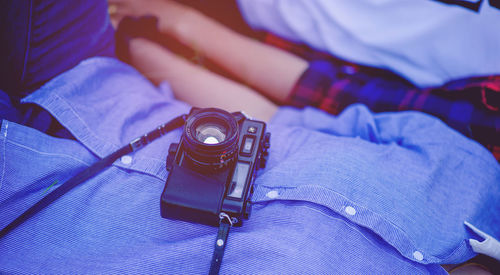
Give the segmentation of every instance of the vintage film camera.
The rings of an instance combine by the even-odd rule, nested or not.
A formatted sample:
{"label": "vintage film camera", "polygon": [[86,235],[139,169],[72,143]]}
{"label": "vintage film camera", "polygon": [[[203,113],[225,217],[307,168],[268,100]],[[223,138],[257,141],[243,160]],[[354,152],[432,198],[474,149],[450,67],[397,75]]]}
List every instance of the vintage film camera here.
{"label": "vintage film camera", "polygon": [[270,133],[266,133],[266,123],[249,119],[241,113],[231,113],[215,108],[193,108],[188,115],[180,142],[171,144],[167,160],[167,169],[169,173],[161,198],[161,215],[165,218],[182,220],[215,226],[219,226],[221,212],[230,216],[235,226],[241,226],[243,219],[248,219],[251,211],[250,198],[253,192],[253,183],[256,170],[265,167],[270,143]]}

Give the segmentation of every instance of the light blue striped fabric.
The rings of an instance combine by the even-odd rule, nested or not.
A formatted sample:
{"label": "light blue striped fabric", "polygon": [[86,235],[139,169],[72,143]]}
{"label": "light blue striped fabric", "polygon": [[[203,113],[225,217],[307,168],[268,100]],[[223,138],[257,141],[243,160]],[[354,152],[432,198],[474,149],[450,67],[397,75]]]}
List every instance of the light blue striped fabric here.
{"label": "light blue striped fabric", "polygon": [[[311,109],[281,108],[268,127],[272,133],[270,159],[267,168],[257,176],[252,217],[242,227],[231,230],[221,270],[223,274],[335,274],[339,273],[372,274],[446,274],[439,264],[462,262],[475,255],[465,240],[476,237],[463,226],[464,219],[494,237],[500,237],[500,167],[486,149],[448,128],[437,119],[415,112],[372,115],[365,106],[355,105],[336,117]],[[176,130],[131,156],[131,163],[119,160],[112,166],[67,194],[0,241],[0,273],[134,273],[207,274],[217,228],[161,218],[159,206],[160,196],[166,178],[165,161],[169,144],[179,140],[181,130]],[[137,137],[180,114],[188,112],[190,107],[173,99],[167,84],[156,88],[131,67],[110,58],[92,58],[54,79],[24,100],[43,106],[73,133],[77,141],[55,138],[18,124],[3,120],[0,133],[0,228],[4,226],[49,192],[79,171]]]}

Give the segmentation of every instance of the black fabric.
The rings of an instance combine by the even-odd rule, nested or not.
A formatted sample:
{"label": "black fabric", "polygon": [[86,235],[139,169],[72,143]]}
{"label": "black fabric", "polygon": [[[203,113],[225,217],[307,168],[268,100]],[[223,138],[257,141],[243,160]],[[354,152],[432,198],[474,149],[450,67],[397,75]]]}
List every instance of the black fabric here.
{"label": "black fabric", "polygon": [[3,118],[12,122],[20,123],[22,115],[21,114],[19,110],[13,106],[9,96],[4,91],[0,90],[0,122]]}
{"label": "black fabric", "polygon": [[95,56],[114,56],[114,31],[110,23],[107,11],[107,2],[103,0],[74,0],[70,1],[60,0],[0,0],[0,52],[0,88],[9,94],[14,105],[21,98],[35,90],[54,77],[72,68],[85,59]]}
{"label": "black fabric", "polygon": [[75,140],[74,136],[52,116],[49,112],[37,105],[33,104],[24,104],[20,107],[22,114],[22,118],[19,123],[32,128],[36,129],[49,135],[55,137]]}
{"label": "black fabric", "polygon": [[500,9],[500,0],[489,0],[489,4],[493,7]]}
{"label": "black fabric", "polygon": [[129,46],[130,40],[138,37],[145,38],[149,40],[154,41],[161,44],[162,36],[158,29],[158,20],[155,16],[151,16],[133,17],[127,16],[121,20],[115,33],[116,47],[116,54],[119,59],[128,63],[130,63]]}
{"label": "black fabric", "polygon": [[441,2],[446,4],[455,5],[463,7],[472,11],[478,12],[483,1],[484,0],[478,0],[475,2],[464,1],[458,0],[433,0],[436,1]]}
{"label": "black fabric", "polygon": [[10,92],[17,89],[23,78],[23,69],[25,65],[25,59],[31,22],[32,1],[26,0],[18,0],[14,1],[6,0],[2,0],[0,3],[0,77],[0,88],[6,92]]}

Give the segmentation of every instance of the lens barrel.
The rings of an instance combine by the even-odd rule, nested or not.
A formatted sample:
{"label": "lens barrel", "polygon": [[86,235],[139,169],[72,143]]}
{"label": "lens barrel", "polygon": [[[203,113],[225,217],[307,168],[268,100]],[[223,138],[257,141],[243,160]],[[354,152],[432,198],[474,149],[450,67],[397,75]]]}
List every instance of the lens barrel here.
{"label": "lens barrel", "polygon": [[233,161],[236,155],[238,144],[237,145],[239,134],[238,125],[233,115],[223,110],[215,108],[207,108],[193,111],[187,119],[183,134],[184,143],[186,155],[195,165],[201,168],[210,170],[222,168]]}

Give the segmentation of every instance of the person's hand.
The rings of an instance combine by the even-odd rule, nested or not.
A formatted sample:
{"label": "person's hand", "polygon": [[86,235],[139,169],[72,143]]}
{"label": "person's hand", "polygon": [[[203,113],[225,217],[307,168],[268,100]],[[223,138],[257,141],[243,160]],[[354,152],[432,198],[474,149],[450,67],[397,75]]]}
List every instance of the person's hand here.
{"label": "person's hand", "polygon": [[108,0],[108,10],[113,24],[116,28],[122,18],[126,16],[134,16],[153,15],[158,17],[159,13],[164,7],[166,1],[162,0]]}
{"label": "person's hand", "polygon": [[159,21],[159,26],[161,31],[167,33],[175,32],[175,30],[180,23],[180,19],[195,11],[191,8],[183,5],[171,0],[108,0],[109,12],[112,23],[115,28],[117,27],[121,19],[127,16],[136,16],[136,17],[149,15],[156,16]]}

